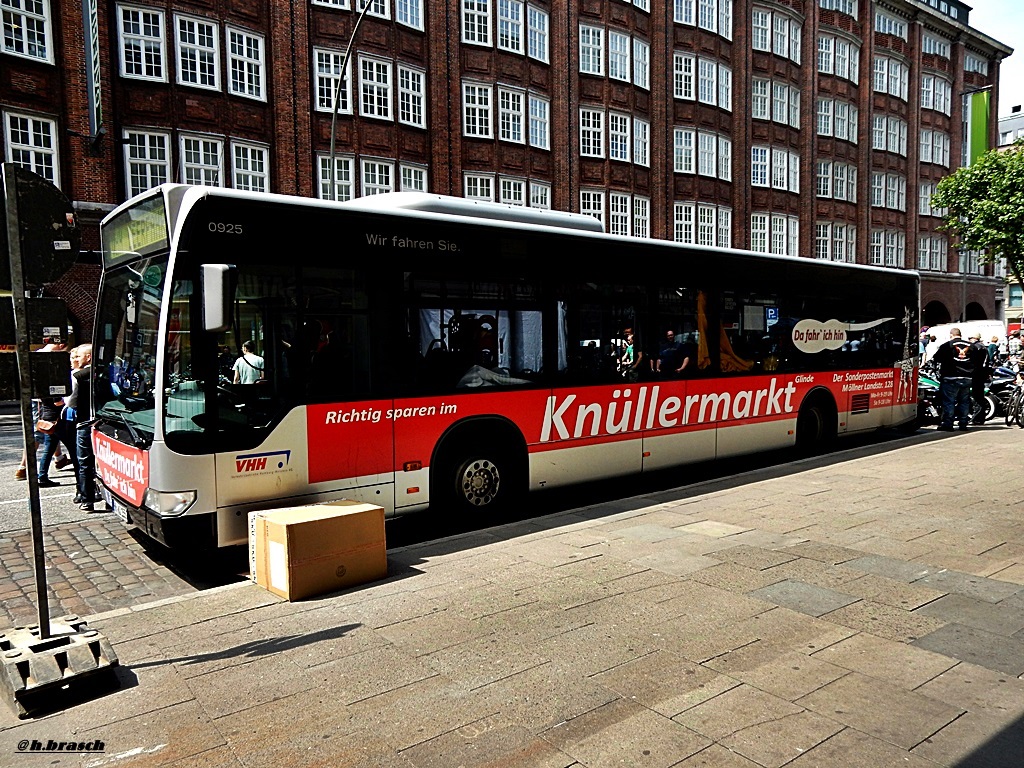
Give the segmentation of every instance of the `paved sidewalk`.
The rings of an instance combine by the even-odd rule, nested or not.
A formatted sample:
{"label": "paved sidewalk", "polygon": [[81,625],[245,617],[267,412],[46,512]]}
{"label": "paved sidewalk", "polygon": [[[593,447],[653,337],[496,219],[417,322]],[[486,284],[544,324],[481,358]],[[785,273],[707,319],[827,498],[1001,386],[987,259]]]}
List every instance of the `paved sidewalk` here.
{"label": "paved sidewalk", "polygon": [[[390,551],[388,579],[341,593],[288,604],[249,582],[92,616],[88,624],[111,640],[121,661],[120,690],[25,722],[0,711],[0,766],[319,766],[373,768],[578,767],[865,768],[1020,765],[1024,751],[1024,521],[1016,479],[1024,431],[990,425],[964,434],[923,433],[904,441],[774,468],[745,476],[585,508]],[[102,754],[19,754],[19,743],[52,739],[103,742]]]}

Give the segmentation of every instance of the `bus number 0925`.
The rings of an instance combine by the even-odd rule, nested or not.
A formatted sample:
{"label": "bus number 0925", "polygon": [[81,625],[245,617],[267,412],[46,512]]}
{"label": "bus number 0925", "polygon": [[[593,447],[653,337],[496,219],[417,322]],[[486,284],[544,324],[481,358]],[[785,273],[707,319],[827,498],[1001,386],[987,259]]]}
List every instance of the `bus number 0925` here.
{"label": "bus number 0925", "polygon": [[243,234],[243,228],[241,224],[220,222],[210,221],[207,226],[209,231],[218,233],[229,234]]}

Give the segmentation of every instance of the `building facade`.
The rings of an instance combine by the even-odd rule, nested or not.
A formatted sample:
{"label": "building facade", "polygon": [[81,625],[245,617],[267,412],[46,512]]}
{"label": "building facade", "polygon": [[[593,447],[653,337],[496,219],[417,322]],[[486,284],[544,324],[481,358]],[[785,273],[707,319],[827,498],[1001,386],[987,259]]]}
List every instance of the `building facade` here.
{"label": "building facade", "polygon": [[[3,157],[53,180],[74,202],[83,226],[85,252],[75,270],[47,290],[67,298],[81,334],[91,333],[91,297],[98,277],[97,222],[114,205],[160,182],[178,181],[335,199],[407,189],[589,213],[615,233],[921,270],[924,324],[999,317],[1002,281],[973,254],[956,252],[929,200],[937,182],[964,162],[969,123],[982,117],[969,94],[986,92],[995,115],[1000,61],[1013,50],[969,26],[969,7],[954,0],[436,0],[186,0],[180,1],[4,0],[0,77]],[[999,128],[993,118],[984,129],[987,146],[996,146]]]}

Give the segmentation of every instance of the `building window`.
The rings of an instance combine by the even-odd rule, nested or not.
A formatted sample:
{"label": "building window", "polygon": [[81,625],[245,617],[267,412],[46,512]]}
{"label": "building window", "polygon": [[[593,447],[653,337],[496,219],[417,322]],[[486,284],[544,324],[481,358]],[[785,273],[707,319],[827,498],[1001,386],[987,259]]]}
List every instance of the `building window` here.
{"label": "building window", "polygon": [[674,133],[674,146],[673,150],[674,158],[674,173],[694,174],[695,134],[694,129],[675,128]]}
{"label": "building window", "polygon": [[649,90],[650,70],[650,47],[648,43],[640,40],[633,40],[633,82],[636,86],[645,90]]}
{"label": "building window", "polygon": [[581,204],[580,209],[581,213],[592,216],[603,223],[605,219],[604,202],[604,192],[599,190],[581,190],[580,197]]}
{"label": "building window", "polygon": [[360,114],[365,117],[370,117],[388,120],[392,119],[391,93],[392,87],[392,81],[391,62],[361,57],[359,62],[360,78]]}
{"label": "building window", "polygon": [[165,58],[164,13],[123,6],[118,6],[119,31],[121,50],[121,75],[125,77],[165,82],[167,78],[164,62]]}
{"label": "building window", "polygon": [[756,78],[752,80],[751,93],[751,114],[754,119],[761,119],[766,120],[770,119],[769,92],[771,85],[771,81],[763,79]]}
{"label": "building window", "polygon": [[616,235],[629,236],[632,232],[631,200],[630,195],[622,193],[612,192],[609,194],[608,211],[608,232]]}
{"label": "building window", "polygon": [[32,172],[48,180],[56,186],[60,186],[59,169],[57,154],[56,123],[52,120],[13,113],[6,113],[4,117],[6,160],[24,169]]}
{"label": "building window", "polygon": [[755,146],[751,148],[751,182],[752,186],[766,187],[769,186],[768,166],[769,148],[762,146]]}
{"label": "building window", "polygon": [[395,17],[397,22],[406,26],[423,31],[423,10],[422,6],[423,0],[395,0]]}
{"label": "building window", "polygon": [[488,86],[463,83],[463,131],[466,136],[482,138],[492,138],[491,113],[491,88]]}
{"label": "building window", "polygon": [[608,151],[610,159],[629,162],[631,155],[631,119],[629,115],[613,112],[608,114]]}
{"label": "building window", "polygon": [[176,16],[177,39],[178,83],[213,90],[219,89],[219,66],[220,58],[218,25],[200,19],[182,16]]}
{"label": "building window", "polygon": [[51,13],[49,0],[3,0],[0,4],[2,16],[3,47],[0,52],[51,63],[53,59],[49,44],[51,35]]}
{"label": "building window", "polygon": [[535,208],[546,209],[550,209],[551,205],[551,188],[549,184],[537,182],[530,182],[530,206]]}
{"label": "building window", "polygon": [[364,159],[361,162],[361,196],[369,196],[391,192],[395,190],[394,183],[394,167],[392,162],[378,160]]}
{"label": "building window", "polygon": [[633,160],[635,164],[645,167],[649,167],[650,126],[648,122],[639,118],[633,118]]}
{"label": "building window", "polygon": [[524,128],[525,116],[524,111],[524,96],[523,92],[499,88],[498,95],[499,138],[504,141],[522,144],[525,143]]}
{"label": "building window", "polygon": [[769,11],[755,7],[752,11],[752,46],[753,50],[769,51],[780,57],[789,59],[798,64],[801,64],[801,29],[800,22],[786,14],[779,11]]}
{"label": "building window", "polygon": [[132,197],[170,180],[170,168],[169,135],[164,133],[135,131],[124,131],[124,144],[127,196]]}
{"label": "building window", "polygon": [[875,16],[875,23],[874,27],[875,31],[897,37],[907,41],[907,25],[906,23],[880,11],[876,11]]}
{"label": "building window", "polygon": [[499,49],[521,54],[524,50],[523,27],[523,3],[518,0],[497,0],[497,45]]}
{"label": "building window", "polygon": [[484,45],[490,46],[490,0],[462,0],[462,42],[471,44]]}
{"label": "building window", "polygon": [[643,197],[633,196],[633,236],[639,238],[650,238],[650,199]]}
{"label": "building window", "polygon": [[494,201],[494,180],[493,176],[481,174],[466,174],[464,179],[465,189],[464,196],[468,199],[484,201]]}
{"label": "building window", "polygon": [[988,61],[971,54],[966,54],[965,59],[964,68],[965,72],[973,72],[988,76]]}
{"label": "building window", "polygon": [[854,18],[857,19],[857,5],[856,0],[819,0],[819,7],[826,10],[833,10],[841,12]]}
{"label": "building window", "polygon": [[883,56],[876,56],[874,62],[874,72],[873,85],[874,91],[881,93],[887,93],[904,101],[908,100],[909,74],[909,67],[901,61]]}
{"label": "building window", "polygon": [[228,48],[229,92],[238,95],[262,101],[266,100],[264,84],[265,80],[264,41],[262,36],[228,27]]}
{"label": "building window", "polygon": [[314,49],[314,63],[316,94],[316,110],[331,112],[334,108],[336,97],[338,104],[338,114],[352,114],[352,107],[350,95],[351,71],[351,61],[347,64],[348,71],[344,80],[342,88],[338,92],[342,62],[345,56],[341,53],[322,49]]}
{"label": "building window", "polygon": [[181,179],[183,183],[210,186],[223,186],[222,153],[223,143],[219,140],[190,136],[182,136],[180,140],[181,164]]}
{"label": "building window", "polygon": [[550,149],[550,134],[549,105],[548,101],[533,95],[529,95],[529,138],[531,146],[542,149]]}
{"label": "building window", "polygon": [[[946,272],[948,268],[948,244],[945,238],[938,236],[923,236],[919,238],[918,261],[918,269],[923,270],[941,272]],[[890,247],[893,252],[894,260],[900,238],[905,236],[900,232],[886,231],[886,254],[888,258]]]}
{"label": "building window", "polygon": [[345,201],[355,198],[354,181],[354,158],[347,156],[334,156],[334,173],[332,179],[330,154],[318,155],[320,185],[319,183],[320,198],[327,200]]}
{"label": "building window", "polygon": [[603,28],[580,26],[579,52],[580,62],[579,71],[584,74],[599,75],[604,75],[603,60]]}
{"label": "building window", "polygon": [[424,192],[428,190],[427,179],[427,170],[423,167],[404,164],[400,166],[400,182],[402,191],[420,191]]}
{"label": "building window", "polygon": [[239,142],[232,142],[231,148],[232,158],[232,185],[235,189],[258,192],[267,192],[269,188],[269,176],[266,147]]}
{"label": "building window", "polygon": [[398,90],[399,122],[408,125],[420,128],[425,128],[425,77],[423,72],[398,64]]}
{"label": "building window", "polygon": [[631,43],[629,35],[614,31],[610,31],[608,35],[608,73],[610,78],[629,82],[631,77],[630,68],[630,53]]}
{"label": "building window", "polygon": [[604,113],[599,110],[580,108],[580,152],[582,156],[597,157],[604,157]]}
{"label": "building window", "polygon": [[952,93],[952,87],[948,80],[934,75],[923,75],[921,79],[921,108],[934,110],[950,116]]}
{"label": "building window", "polygon": [[521,206],[526,206],[526,201],[525,196],[526,184],[525,180],[508,178],[503,177],[499,179],[500,196],[499,201],[506,204]]}
{"label": "building window", "polygon": [[549,59],[549,37],[548,33],[549,19],[548,14],[544,11],[531,5],[527,9],[528,39],[528,56],[546,63]]}
{"label": "building window", "polygon": [[950,139],[948,134],[937,130],[923,129],[920,134],[919,151],[919,158],[922,163],[931,163],[949,168]]}

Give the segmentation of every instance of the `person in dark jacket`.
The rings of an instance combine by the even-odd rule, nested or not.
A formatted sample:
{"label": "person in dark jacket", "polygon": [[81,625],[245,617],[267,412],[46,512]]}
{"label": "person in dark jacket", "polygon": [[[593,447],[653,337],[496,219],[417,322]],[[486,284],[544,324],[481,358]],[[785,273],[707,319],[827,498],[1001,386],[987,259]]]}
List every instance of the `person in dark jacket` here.
{"label": "person in dark jacket", "polygon": [[84,511],[93,511],[95,488],[95,472],[93,451],[91,443],[90,398],[91,391],[90,386],[92,344],[83,344],[72,351],[72,392],[65,400],[65,406],[62,415],[61,426],[74,435],[73,442],[77,459],[76,472],[78,490],[75,500]]}
{"label": "person in dark jacket", "polygon": [[932,359],[939,365],[940,377],[940,391],[942,402],[942,413],[938,430],[952,431],[955,418],[961,431],[967,431],[971,410],[971,386],[976,367],[985,365],[983,358],[979,359],[979,348],[967,340],[962,339],[960,329],[954,326],[950,331],[950,339],[938,347]]}

